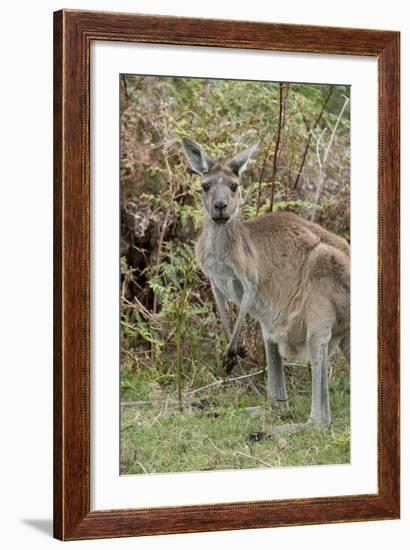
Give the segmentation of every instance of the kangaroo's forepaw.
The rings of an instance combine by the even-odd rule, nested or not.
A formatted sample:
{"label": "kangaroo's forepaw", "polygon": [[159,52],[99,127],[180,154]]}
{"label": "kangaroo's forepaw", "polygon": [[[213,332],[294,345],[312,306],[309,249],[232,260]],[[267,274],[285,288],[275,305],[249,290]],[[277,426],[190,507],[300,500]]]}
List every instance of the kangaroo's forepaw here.
{"label": "kangaroo's forepaw", "polygon": [[248,355],[248,351],[247,347],[243,345],[239,345],[237,352],[237,354],[240,358],[244,358]]}
{"label": "kangaroo's forepaw", "polygon": [[228,375],[234,368],[238,363],[237,353],[230,351],[226,351],[222,356],[222,363],[225,370]]}

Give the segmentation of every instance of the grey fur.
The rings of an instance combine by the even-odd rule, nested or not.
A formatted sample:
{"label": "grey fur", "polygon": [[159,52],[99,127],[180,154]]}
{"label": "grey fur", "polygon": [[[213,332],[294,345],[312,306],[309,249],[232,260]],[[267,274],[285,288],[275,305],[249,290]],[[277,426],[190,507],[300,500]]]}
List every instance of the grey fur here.
{"label": "grey fur", "polygon": [[[268,372],[268,394],[274,400],[286,402],[287,396],[282,357],[291,358],[296,356],[310,361],[312,372],[312,400],[309,424],[319,428],[328,426],[331,420],[329,404],[328,379],[328,359],[339,345],[349,361],[350,345],[350,250],[346,241],[317,225],[290,213],[271,213],[244,222],[240,220],[241,196],[238,186],[240,172],[257,146],[252,146],[221,165],[207,159],[208,169],[203,178],[202,200],[206,216],[202,232],[197,243],[197,256],[199,264],[210,280],[224,328],[229,341],[223,360],[228,370],[232,368],[241,354],[239,339],[240,331],[247,313],[260,322],[265,343]],[[225,298],[239,306],[238,317],[231,333],[225,309]],[[207,158],[202,151],[196,151],[196,158]],[[299,425],[289,425],[289,430],[297,429]],[[282,425],[280,432],[287,428]]]}

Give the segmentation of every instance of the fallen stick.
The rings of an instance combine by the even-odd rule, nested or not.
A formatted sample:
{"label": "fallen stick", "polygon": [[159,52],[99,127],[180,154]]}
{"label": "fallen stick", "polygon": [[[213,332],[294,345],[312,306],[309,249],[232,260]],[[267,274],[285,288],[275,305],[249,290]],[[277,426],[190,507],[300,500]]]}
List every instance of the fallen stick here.
{"label": "fallen stick", "polygon": [[192,395],[201,391],[205,389],[209,389],[209,388],[226,384],[232,382],[256,376],[261,374],[265,371],[262,369],[256,372],[235,377],[227,378],[223,379],[219,379],[207,385],[188,392],[188,395]]}
{"label": "fallen stick", "polygon": [[146,405],[158,404],[163,403],[172,403],[170,404],[178,403],[178,400],[172,399],[160,399],[156,400],[150,400],[123,402],[121,403],[121,407],[124,408],[129,408],[141,406]]}
{"label": "fallen stick", "polygon": [[[262,369],[253,373],[241,375],[240,376],[222,379],[218,379],[213,382],[209,384],[193,390],[186,392],[185,396],[191,396],[203,390],[224,385],[233,382],[257,376],[263,373],[265,369]],[[152,400],[142,401],[122,402],[120,407],[125,408],[134,407],[156,403],[170,403],[168,404],[178,403],[178,401],[173,399],[165,399],[163,400]],[[285,363],[285,366],[300,367],[305,367],[308,365],[293,363]]]}
{"label": "fallen stick", "polygon": [[270,468],[274,468],[274,466],[258,458],[244,453],[239,451],[237,451],[233,454],[237,455],[241,455],[249,459],[254,460]]}

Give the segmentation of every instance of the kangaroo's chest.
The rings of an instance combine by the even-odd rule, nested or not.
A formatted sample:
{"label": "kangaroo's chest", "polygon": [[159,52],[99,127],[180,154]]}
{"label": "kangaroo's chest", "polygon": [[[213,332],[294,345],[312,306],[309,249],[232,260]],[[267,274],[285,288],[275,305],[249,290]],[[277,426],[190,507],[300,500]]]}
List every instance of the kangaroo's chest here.
{"label": "kangaroo's chest", "polygon": [[239,305],[241,303],[243,291],[242,285],[233,268],[229,263],[216,254],[208,253],[203,260],[203,268],[206,274],[224,295],[228,299]]}

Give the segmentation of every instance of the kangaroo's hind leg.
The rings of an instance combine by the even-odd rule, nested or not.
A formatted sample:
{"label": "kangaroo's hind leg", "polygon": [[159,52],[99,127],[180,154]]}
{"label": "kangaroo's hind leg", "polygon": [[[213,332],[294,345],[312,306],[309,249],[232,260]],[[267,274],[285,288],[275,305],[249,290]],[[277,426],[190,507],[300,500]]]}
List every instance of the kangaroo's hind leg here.
{"label": "kangaroo's hind leg", "polygon": [[266,333],[263,330],[263,335],[266,353],[267,369],[267,390],[269,398],[287,405],[288,395],[287,395],[285,375],[281,356],[280,356],[277,344],[271,341]]}
{"label": "kangaroo's hind leg", "polygon": [[328,375],[328,366],[329,344],[332,334],[332,328],[335,321],[335,313],[334,306],[325,298],[317,296],[314,302],[316,304],[309,313],[307,327],[308,328],[307,341],[310,356],[312,379],[312,392],[311,411],[309,421],[313,426],[320,428],[326,427],[330,424],[331,418],[329,400]]}
{"label": "kangaroo's hind leg", "polygon": [[[279,353],[278,347],[269,337],[262,327],[262,331],[264,339],[266,353],[268,380],[268,394],[270,398],[280,404],[286,409],[288,408],[288,397],[285,376],[282,359]],[[263,431],[251,434],[247,437],[251,441],[258,441],[265,438],[279,435],[285,433],[296,431],[306,426],[306,424],[283,424],[285,425],[273,426]]]}
{"label": "kangaroo's hind leg", "polygon": [[328,353],[329,343],[331,339],[332,329],[335,319],[335,313],[332,304],[319,294],[312,296],[311,306],[306,319],[307,329],[307,345],[310,357],[312,376],[312,394],[311,411],[309,419],[307,423],[296,423],[274,426],[262,432],[259,432],[250,436],[250,440],[257,440],[268,437],[296,431],[309,427],[322,429],[327,427],[330,423],[330,414],[328,380]]}

